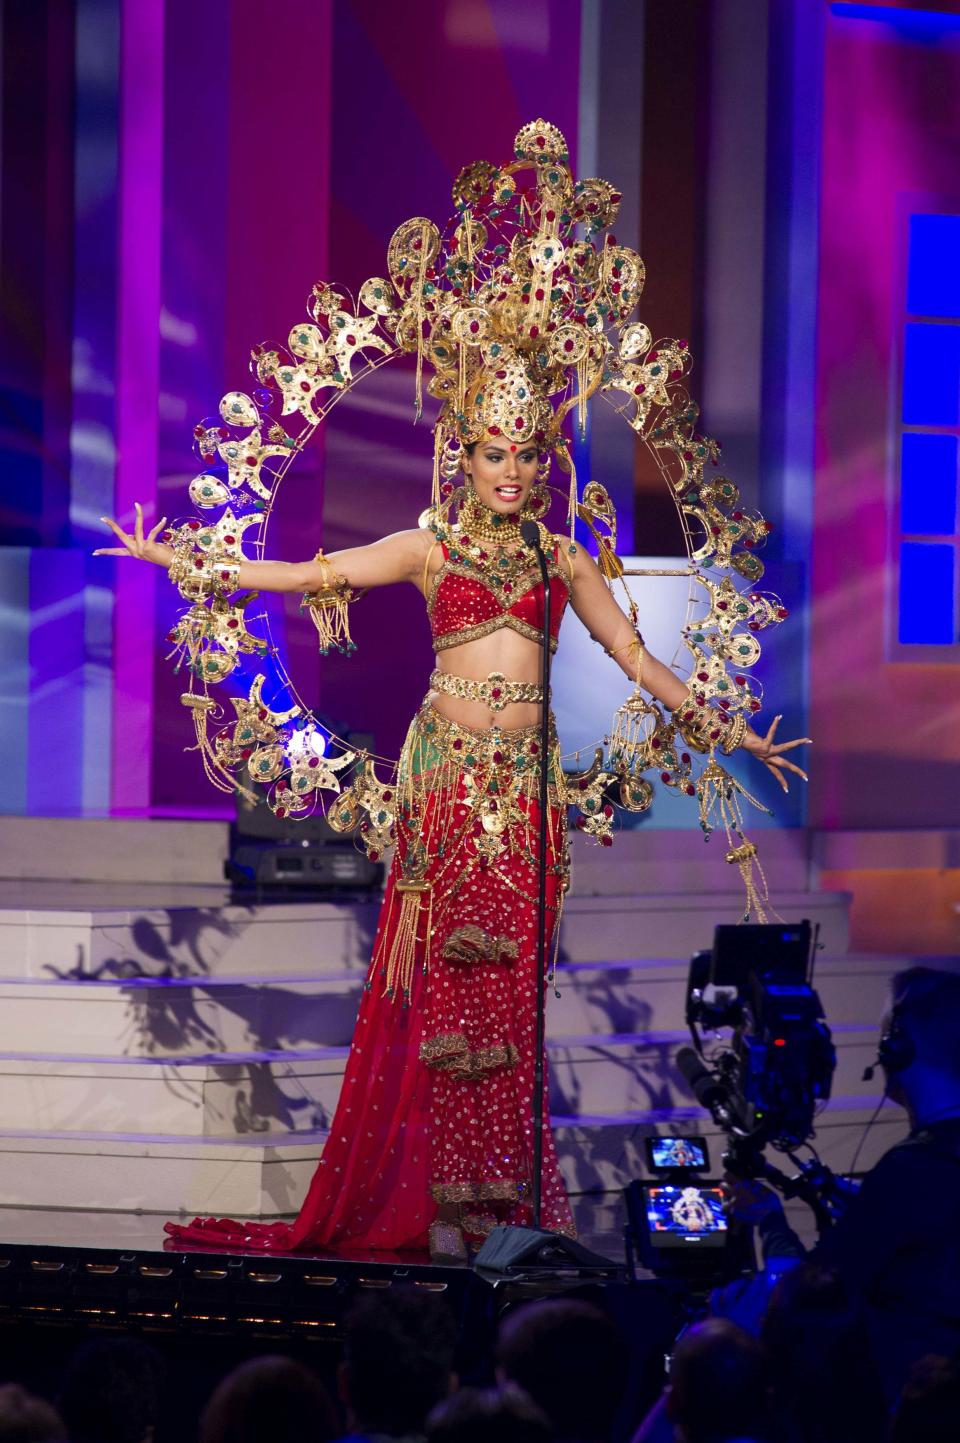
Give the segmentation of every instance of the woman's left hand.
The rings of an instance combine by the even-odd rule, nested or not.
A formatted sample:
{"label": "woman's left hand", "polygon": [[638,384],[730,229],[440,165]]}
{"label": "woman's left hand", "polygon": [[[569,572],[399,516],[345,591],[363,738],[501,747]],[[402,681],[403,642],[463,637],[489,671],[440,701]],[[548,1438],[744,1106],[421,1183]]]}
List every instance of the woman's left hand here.
{"label": "woman's left hand", "polygon": [[804,781],[808,780],[807,775],[800,767],[786,758],[783,754],[801,745],[811,744],[812,738],[801,738],[781,743],[775,743],[774,738],[782,717],[778,715],[774,719],[766,735],[762,736],[748,727],[741,744],[744,749],[758,757],[777,779],[784,791],[788,792],[788,781],[785,773],[789,771],[797,775]]}

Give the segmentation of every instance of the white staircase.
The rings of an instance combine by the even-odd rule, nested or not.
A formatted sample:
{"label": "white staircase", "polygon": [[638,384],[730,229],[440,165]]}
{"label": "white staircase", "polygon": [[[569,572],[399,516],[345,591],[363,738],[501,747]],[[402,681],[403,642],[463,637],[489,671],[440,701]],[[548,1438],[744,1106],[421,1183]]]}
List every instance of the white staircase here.
{"label": "white staircase", "polygon": [[[0,1205],[271,1216],[294,1211],[308,1186],[334,1108],[376,921],[377,901],[233,905],[216,884],[216,866],[208,860],[201,886],[183,882],[182,855],[168,829],[161,842],[176,877],[143,865],[149,849],[138,846],[138,866],[156,879],[137,883],[128,863],[119,883],[74,866],[70,882],[46,883],[24,864],[20,880],[0,882]],[[663,832],[621,836],[612,869],[578,844],[574,891],[567,900],[561,937],[560,990],[548,1010],[552,1110],[566,1180],[573,1191],[609,1191],[642,1173],[643,1137],[670,1124],[709,1134],[716,1162],[723,1147],[707,1118],[690,1100],[672,1061],[687,1037],[682,1016],[689,955],[710,943],[716,922],[737,920],[743,903],[719,849]],[[839,1053],[834,1096],[817,1126],[823,1160],[845,1169],[878,1098],[860,1075],[873,1056],[886,979],[901,961],[847,955],[847,897],[808,890],[794,837],[773,833],[764,851],[776,905],[786,919],[819,922],[825,947],[817,981]],[[903,1128],[896,1109],[884,1109],[860,1156],[867,1166]],[[101,832],[87,870],[108,872],[113,864],[109,835]],[[608,890],[667,880],[688,884],[686,892]],[[706,852],[722,891],[692,890],[705,876]],[[199,852],[196,833],[188,840],[192,864]],[[218,827],[209,833],[218,848],[225,841]]]}

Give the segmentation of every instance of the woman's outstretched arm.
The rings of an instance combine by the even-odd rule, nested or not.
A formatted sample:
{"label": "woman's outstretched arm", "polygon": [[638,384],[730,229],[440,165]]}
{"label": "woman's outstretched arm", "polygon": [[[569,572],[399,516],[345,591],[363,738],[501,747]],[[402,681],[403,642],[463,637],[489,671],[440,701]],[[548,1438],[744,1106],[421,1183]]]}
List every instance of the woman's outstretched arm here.
{"label": "woman's outstretched arm", "polygon": [[[594,640],[610,654],[631,681],[636,682],[641,644],[628,617],[616,602],[592,557],[581,547],[577,551],[574,564],[572,606]],[[780,743],[774,740],[781,718],[776,716],[764,737],[747,727],[741,745],[764,763],[777,779],[784,791],[788,790],[786,770],[807,781],[806,773],[782,754],[811,741],[807,737]],[[643,648],[642,657],[642,686],[672,712],[687,699],[687,685],[669,668]]]}
{"label": "woman's outstretched arm", "polygon": [[[359,590],[409,580],[419,585],[431,539],[430,533],[418,529],[399,532],[367,545],[341,550],[324,559],[298,562],[244,560],[239,566],[237,589],[267,592],[311,593],[329,585],[331,568],[351,589]],[[148,533],[144,532],[142,507],[136,502],[134,531],[128,534],[110,517],[101,518],[119,540],[120,546],[97,548],[95,555],[131,556],[149,561],[168,570],[176,554],[173,547],[158,539],[166,524],[164,517]]]}

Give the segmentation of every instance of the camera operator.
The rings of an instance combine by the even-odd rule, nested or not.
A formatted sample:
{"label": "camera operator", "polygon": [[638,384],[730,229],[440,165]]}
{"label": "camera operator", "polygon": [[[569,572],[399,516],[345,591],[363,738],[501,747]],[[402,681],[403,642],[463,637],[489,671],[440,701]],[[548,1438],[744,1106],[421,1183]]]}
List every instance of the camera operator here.
{"label": "camera operator", "polygon": [[[912,1362],[929,1352],[951,1355],[960,1350],[960,974],[916,966],[893,978],[890,1004],[884,1016],[878,1054],[888,1096],[907,1110],[912,1128],[908,1138],[888,1151],[865,1177],[860,1190],[841,1219],[821,1239],[809,1255],[815,1262],[834,1269],[866,1306],[875,1357],[891,1399],[895,1398]],[[767,1266],[805,1255],[802,1244],[788,1225],[779,1197],[761,1184],[728,1176],[729,1214],[738,1221],[757,1225]]]}

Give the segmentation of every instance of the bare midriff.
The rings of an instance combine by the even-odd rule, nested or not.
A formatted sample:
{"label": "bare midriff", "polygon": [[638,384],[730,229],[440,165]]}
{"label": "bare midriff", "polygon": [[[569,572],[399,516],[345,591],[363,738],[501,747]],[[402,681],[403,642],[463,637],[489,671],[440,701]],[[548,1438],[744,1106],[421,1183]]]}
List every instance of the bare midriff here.
{"label": "bare midriff", "polygon": [[[501,673],[510,681],[538,684],[541,676],[541,651],[534,642],[505,626],[490,634],[455,647],[449,647],[436,654],[436,668],[455,676],[484,682],[492,671]],[[431,704],[440,714],[461,725],[477,729],[499,728],[504,730],[535,725],[540,721],[540,705],[535,703],[509,703],[496,712],[484,703],[464,699],[433,691],[430,695]]]}

